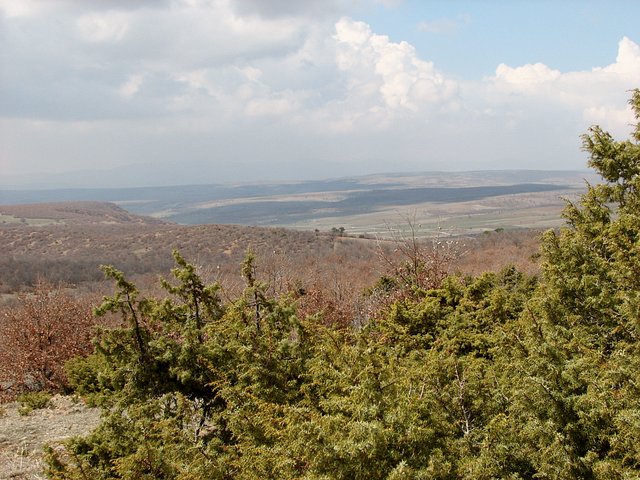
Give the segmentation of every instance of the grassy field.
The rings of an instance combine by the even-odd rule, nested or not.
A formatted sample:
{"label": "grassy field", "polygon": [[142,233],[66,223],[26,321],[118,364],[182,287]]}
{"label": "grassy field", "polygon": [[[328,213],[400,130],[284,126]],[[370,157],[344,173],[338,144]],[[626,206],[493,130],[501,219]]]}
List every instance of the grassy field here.
{"label": "grassy field", "polygon": [[[421,226],[420,235],[431,235],[445,231],[455,235],[474,234],[496,229],[545,228],[558,226],[561,222],[560,213],[564,205],[564,198],[574,198],[585,189],[585,180],[594,180],[588,172],[527,172],[504,171],[498,172],[429,173],[406,175],[375,175],[338,182],[300,184],[243,186],[236,191],[232,189],[214,199],[201,201],[192,196],[193,201],[175,202],[146,202],[142,204],[121,204],[128,210],[183,224],[236,224],[285,227],[306,230],[328,231],[342,227],[349,234],[383,236],[395,225],[406,223],[409,218]],[[136,211],[140,206],[144,212]]]}
{"label": "grassy field", "polygon": [[573,198],[578,193],[574,190],[567,189],[549,192],[527,193],[490,197],[473,201],[444,203],[429,202],[406,206],[391,206],[365,214],[316,218],[304,221],[289,223],[290,228],[328,230],[334,227],[344,227],[348,233],[387,236],[388,230],[398,228],[409,220],[420,226],[420,235],[430,235],[446,233],[452,235],[471,235],[498,229],[542,229],[560,226],[563,221],[560,214],[565,203],[564,198]]}

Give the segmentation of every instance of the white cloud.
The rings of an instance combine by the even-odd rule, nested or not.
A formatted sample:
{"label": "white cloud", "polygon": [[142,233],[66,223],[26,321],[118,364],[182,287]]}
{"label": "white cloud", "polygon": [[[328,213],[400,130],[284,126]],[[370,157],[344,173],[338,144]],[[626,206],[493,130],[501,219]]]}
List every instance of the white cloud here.
{"label": "white cloud", "polygon": [[415,112],[427,104],[435,104],[449,100],[456,94],[457,87],[455,82],[447,78],[435,69],[433,63],[421,60],[417,55],[414,47],[406,42],[393,43],[387,36],[374,34],[367,24],[343,18],[336,25],[336,33],[334,37],[337,43],[336,63],[339,69],[344,72],[348,80],[350,95],[369,99],[371,109],[383,106],[389,111],[406,109]]}
{"label": "white cloud", "polygon": [[602,87],[606,82],[625,83],[632,85],[637,82],[640,77],[640,46],[624,36],[619,42],[616,62],[604,67],[596,67],[589,71],[582,71],[562,73],[557,70],[553,70],[542,63],[530,64],[513,68],[501,63],[497,68],[495,76],[491,80],[503,87],[509,88],[524,93],[539,93],[542,87],[554,83],[557,88],[556,93],[571,89],[578,89],[580,94],[586,97],[593,94],[589,87]]}
{"label": "white cloud", "polygon": [[177,81],[186,83],[190,87],[194,89],[203,89],[207,91],[212,95],[212,91],[210,87],[209,83],[206,78],[207,73],[206,69],[193,70],[195,71],[184,72],[176,75],[175,78]]}
{"label": "white cloud", "polygon": [[620,136],[626,136],[625,128],[630,131],[633,120],[633,113],[630,107],[622,108],[617,108],[609,106],[601,106],[599,107],[588,107],[583,110],[583,118],[587,123],[601,125],[609,127],[609,129],[613,128]]}
{"label": "white cloud", "polygon": [[37,4],[35,0],[0,0],[0,9],[6,16],[10,18],[22,16],[26,16],[34,13],[37,8]]}
{"label": "white cloud", "polygon": [[119,11],[109,11],[107,12],[102,12],[86,14],[79,17],[76,23],[79,31],[82,37],[89,42],[102,43],[112,43],[121,42],[129,29],[129,14]]}
{"label": "white cloud", "polygon": [[306,91],[280,90],[262,82],[262,70],[249,65],[239,67],[231,67],[220,69],[202,69],[183,73],[176,76],[176,80],[185,84],[189,89],[173,100],[172,107],[177,111],[181,111],[185,113],[219,117],[223,115],[234,121],[240,121],[239,117],[255,118],[260,117],[283,117],[282,121],[293,121],[285,117],[303,108],[306,99],[309,95]]}
{"label": "white cloud", "polygon": [[255,82],[259,80],[262,75],[262,71],[260,69],[250,66],[246,66],[242,68],[239,68],[239,71],[243,74],[246,79],[252,82]]}
{"label": "white cloud", "polygon": [[640,77],[640,47],[629,38],[625,37],[619,41],[616,61],[612,64],[583,71],[560,72],[540,63],[518,67],[512,67],[502,64],[497,67],[495,76],[484,80],[494,92],[487,99],[496,104],[507,102],[511,103],[512,107],[520,102],[537,102],[536,110],[544,110],[546,105],[559,105],[568,112],[575,111],[577,116],[590,123],[598,123],[618,135],[627,136],[633,117],[630,108],[621,108],[626,102],[629,90],[637,88]]}
{"label": "white cloud", "polygon": [[143,83],[144,79],[144,75],[140,74],[134,74],[129,77],[127,81],[120,86],[118,90],[121,96],[127,99],[132,98],[140,89]]}
{"label": "white cloud", "polygon": [[640,46],[627,37],[624,37],[619,41],[618,52],[615,63],[601,69],[595,67],[594,72],[599,72],[610,73],[632,81],[637,83],[640,78]]}
{"label": "white cloud", "polygon": [[501,63],[497,68],[495,79],[497,83],[501,83],[507,86],[511,86],[518,90],[525,91],[533,91],[541,85],[551,82],[560,78],[561,74],[558,70],[553,70],[541,63],[535,63],[513,68]]}

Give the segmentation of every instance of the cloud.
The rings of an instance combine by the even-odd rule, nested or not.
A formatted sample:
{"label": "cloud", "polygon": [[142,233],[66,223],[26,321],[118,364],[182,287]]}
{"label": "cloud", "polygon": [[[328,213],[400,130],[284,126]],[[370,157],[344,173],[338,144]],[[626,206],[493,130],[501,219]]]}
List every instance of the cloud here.
{"label": "cloud", "polygon": [[612,127],[621,136],[625,136],[623,131],[626,127],[630,128],[633,120],[633,115],[631,110],[628,106],[625,108],[617,108],[609,106],[602,106],[598,107],[588,107],[583,110],[583,118],[587,123],[607,126],[611,131]]}
{"label": "cloud", "polygon": [[[64,10],[73,10],[79,7],[86,7],[88,0],[0,0],[0,12],[9,18],[22,17],[26,17]],[[92,10],[133,10],[143,8],[165,8],[173,0],[92,0],[90,5]]]}
{"label": "cloud", "polygon": [[[91,158],[120,165],[140,160],[170,162],[177,158],[194,159],[238,180],[259,171],[275,177],[311,174],[329,176],[370,171],[489,168],[583,168],[578,137],[590,123],[600,123],[617,135],[626,135],[631,118],[625,101],[640,77],[640,47],[629,38],[621,38],[615,62],[582,71],[562,71],[542,63],[519,65],[499,64],[490,78],[451,78],[407,41],[394,41],[366,23],[342,16],[352,1],[265,2],[254,0],[91,1],[51,0],[16,2],[2,1],[2,63],[12,68],[0,68],[0,142],[3,146],[3,167],[38,169],[39,161],[43,170],[59,170],[73,162],[74,168]],[[436,20],[422,26],[427,31],[445,33],[467,21],[462,16],[451,21]],[[242,160],[248,165],[232,177],[234,165]]]}
{"label": "cloud", "polygon": [[246,105],[245,113],[250,116],[271,116],[278,117],[291,114],[300,108],[300,99],[294,92],[286,92],[277,94],[270,98],[257,98],[249,100]]}
{"label": "cloud", "polygon": [[38,6],[37,2],[34,0],[0,0],[0,11],[6,16],[10,18],[30,15],[34,13]]}
{"label": "cloud", "polygon": [[234,10],[240,15],[257,15],[268,18],[301,16],[315,18],[339,15],[353,6],[353,0],[298,0],[294,1],[288,0],[236,0],[230,3]]}
{"label": "cloud", "polygon": [[[262,58],[279,58],[297,50],[302,32],[302,21],[284,18],[265,19],[254,16],[242,17],[236,14],[227,0],[202,1],[192,7],[184,0],[154,3],[149,1],[105,1],[50,0],[26,1],[23,16],[3,19],[3,61],[12,69],[2,69],[0,88],[4,94],[0,101],[0,115],[53,118],[62,120],[97,119],[163,115],[176,110],[165,106],[176,104],[175,99],[184,94],[182,82],[175,80],[178,72],[209,71],[225,72],[239,63],[245,68],[245,79],[259,72],[250,65]],[[4,8],[13,3],[2,0]],[[143,77],[147,88],[141,90]]]}
{"label": "cloud", "polygon": [[129,28],[129,15],[123,12],[113,11],[108,12],[94,13],[83,15],[75,22],[82,37],[89,42],[102,43],[116,43],[121,41],[125,36]]}
{"label": "cloud", "polygon": [[618,52],[615,63],[603,68],[593,68],[595,73],[613,74],[628,80],[637,82],[640,77],[640,46],[625,36],[620,41],[618,47]]}
{"label": "cloud", "polygon": [[535,63],[513,68],[501,63],[497,68],[495,78],[496,83],[504,85],[507,88],[511,87],[515,90],[522,91],[535,91],[540,85],[549,83],[561,77],[561,73],[557,70],[553,70],[541,63]]}
{"label": "cloud", "polygon": [[[34,14],[25,28],[32,31],[26,36],[11,32],[15,76],[4,79],[4,89],[12,99],[13,111],[20,110],[20,101],[28,102],[32,106],[20,114],[86,119],[93,114],[96,119],[170,114],[204,112],[209,108],[212,116],[230,115],[254,117],[283,115],[305,109],[309,120],[293,119],[294,124],[307,124],[310,129],[323,129],[325,119],[330,125],[361,122],[363,127],[388,123],[396,114],[419,111],[428,105],[439,105],[456,95],[456,84],[438,72],[432,63],[419,58],[413,46],[405,42],[391,42],[387,36],[375,34],[368,25],[345,18],[337,22],[311,22],[306,18],[277,15],[254,15],[261,10],[251,2],[232,2],[225,0],[176,0],[163,8],[147,9],[148,2],[133,2],[126,8],[105,9],[106,2],[80,2],[51,0],[67,6],[55,16],[56,30],[46,16]],[[45,67],[32,40],[39,37],[40,44],[51,45],[53,68]],[[301,12],[311,12],[323,2],[308,1],[297,5]],[[260,3],[260,8],[285,9],[288,2]],[[37,83],[45,86],[53,94],[44,99]],[[240,15],[241,7],[255,12]],[[31,81],[34,85],[30,91],[25,88]],[[75,84],[75,90],[64,87]],[[114,2],[116,8],[125,3]],[[78,36],[87,46],[77,42]]]}
{"label": "cloud", "polygon": [[348,85],[349,95],[358,97],[362,100],[368,100],[371,109],[376,110],[383,107],[387,112],[404,109],[415,111],[428,104],[436,104],[449,100],[455,95],[457,88],[456,83],[437,71],[432,63],[420,59],[413,46],[406,42],[391,42],[387,36],[374,34],[367,24],[343,18],[335,25],[336,31],[334,38],[337,43],[336,63],[338,67],[346,76]]}
{"label": "cloud", "polygon": [[141,74],[134,74],[129,77],[127,81],[120,86],[119,92],[124,98],[129,99],[133,97],[140,89],[142,85],[145,77]]}
{"label": "cloud", "polygon": [[[577,90],[578,97],[585,101],[595,93],[598,97],[603,90],[617,83],[633,85],[640,77],[640,46],[627,37],[623,37],[618,44],[618,53],[615,62],[605,67],[595,67],[589,71],[579,71],[562,73],[557,70],[553,70],[541,63],[530,64],[513,68],[501,63],[497,68],[495,77],[490,79],[502,88],[511,89],[515,92],[534,94],[540,93],[547,86],[554,83],[556,96],[560,96],[570,90]],[[595,92],[589,90],[596,87]]]}
{"label": "cloud", "polygon": [[258,68],[257,68],[250,66],[245,66],[247,67],[240,68],[239,71],[244,75],[246,79],[252,82],[258,81],[262,75],[262,71]]}
{"label": "cloud", "polygon": [[640,77],[640,47],[627,37],[623,37],[618,43],[618,52],[615,63],[602,67],[595,67],[590,70],[563,72],[552,69],[541,63],[512,67],[502,64],[497,67],[495,76],[484,80],[494,92],[488,97],[493,104],[501,104],[500,97],[513,104],[533,102],[538,103],[537,109],[544,109],[544,104],[554,104],[563,107],[567,112],[574,111],[580,117],[590,123],[598,123],[618,135],[626,135],[633,120],[631,109],[619,107],[625,105],[629,90],[637,88]]}

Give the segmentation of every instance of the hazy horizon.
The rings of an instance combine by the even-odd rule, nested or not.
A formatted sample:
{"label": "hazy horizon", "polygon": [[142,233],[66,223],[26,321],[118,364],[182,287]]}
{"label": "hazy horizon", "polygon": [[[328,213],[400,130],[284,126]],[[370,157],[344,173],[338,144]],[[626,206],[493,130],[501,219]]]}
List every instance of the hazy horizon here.
{"label": "hazy horizon", "polygon": [[331,182],[336,181],[361,180],[369,178],[420,176],[430,175],[434,176],[511,173],[516,175],[566,173],[583,174],[592,178],[595,174],[593,170],[586,167],[581,169],[498,169],[476,170],[442,170],[420,171],[387,171],[353,175],[317,177],[265,178],[261,179],[238,181],[216,179],[212,177],[209,182],[205,176],[197,182],[180,181],[179,175],[175,175],[170,179],[154,180],[148,176],[133,176],[126,181],[122,179],[120,173],[131,168],[137,168],[140,174],[147,168],[145,165],[127,166],[106,170],[87,170],[72,172],[64,172],[57,174],[28,175],[20,176],[3,176],[0,180],[0,191],[92,190],[105,190],[159,188],[210,186],[225,187],[256,185],[278,185]]}

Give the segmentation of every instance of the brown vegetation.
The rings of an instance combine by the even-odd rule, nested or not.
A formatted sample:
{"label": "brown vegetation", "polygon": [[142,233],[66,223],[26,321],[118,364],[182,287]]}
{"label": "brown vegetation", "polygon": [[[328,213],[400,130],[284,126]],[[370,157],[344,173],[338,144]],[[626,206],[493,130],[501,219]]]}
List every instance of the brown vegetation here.
{"label": "brown vegetation", "polygon": [[[0,293],[11,293],[34,285],[39,275],[51,281],[77,284],[102,280],[99,264],[110,264],[130,275],[165,274],[172,265],[171,251],[177,250],[215,279],[225,279],[237,283],[239,265],[247,249],[253,250],[274,289],[280,283],[293,282],[292,276],[307,283],[314,283],[319,278],[336,275],[356,286],[369,286],[387,267],[379,262],[379,250],[392,252],[397,247],[394,239],[381,240],[343,236],[328,233],[271,228],[219,225],[181,226],[130,215],[112,204],[80,203],[0,207],[0,211],[15,214],[30,214],[32,218],[51,218],[62,223],[37,226],[22,223],[0,224],[0,242],[3,246],[3,255],[0,259]],[[526,231],[488,233],[475,237],[448,239],[457,244],[461,255],[454,267],[465,273],[475,273],[512,263],[529,272],[536,271],[535,262],[530,258],[537,250],[537,232]],[[120,218],[120,223],[109,223],[112,218]]]}
{"label": "brown vegetation", "polygon": [[16,306],[5,308],[0,314],[0,400],[11,398],[22,392],[39,390],[62,391],[66,386],[66,379],[63,369],[64,362],[76,356],[86,354],[92,350],[91,339],[94,335],[93,328],[96,322],[92,314],[91,297],[74,298],[63,289],[43,281],[37,281],[33,293],[19,293]]}
{"label": "brown vegetation", "polygon": [[494,231],[487,231],[482,234],[464,239],[463,255],[457,261],[457,267],[460,271],[470,275],[478,275],[485,271],[498,271],[508,265],[515,265],[520,270],[528,274],[537,274],[539,270],[538,259],[542,230],[514,230],[510,231],[498,229]]}

